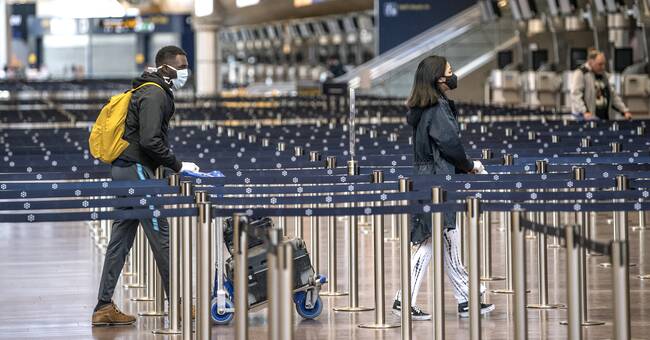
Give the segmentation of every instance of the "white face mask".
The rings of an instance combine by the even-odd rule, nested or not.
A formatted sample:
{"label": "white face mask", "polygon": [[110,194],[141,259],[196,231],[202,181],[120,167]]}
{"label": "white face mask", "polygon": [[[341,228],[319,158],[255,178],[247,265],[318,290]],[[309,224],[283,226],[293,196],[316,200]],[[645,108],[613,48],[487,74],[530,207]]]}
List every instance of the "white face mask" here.
{"label": "white face mask", "polygon": [[178,70],[171,66],[167,65],[165,66],[167,66],[173,70],[176,71],[176,78],[172,79],[171,80],[173,89],[178,90],[182,88],[186,83],[188,79],[189,75],[189,70],[187,69]]}

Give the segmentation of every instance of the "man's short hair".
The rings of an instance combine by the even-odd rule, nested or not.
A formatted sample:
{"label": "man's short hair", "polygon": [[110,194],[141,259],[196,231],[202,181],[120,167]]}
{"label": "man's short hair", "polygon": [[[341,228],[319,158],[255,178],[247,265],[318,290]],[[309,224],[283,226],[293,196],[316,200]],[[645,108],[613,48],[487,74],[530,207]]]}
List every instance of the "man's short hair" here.
{"label": "man's short hair", "polygon": [[590,48],[588,51],[588,55],[587,56],[589,60],[595,60],[599,55],[603,54],[603,52],[599,50],[594,48]]}
{"label": "man's short hair", "polygon": [[156,55],[155,60],[156,68],[166,64],[172,63],[178,55],[187,56],[186,52],[182,49],[176,46],[165,46],[158,51]]}

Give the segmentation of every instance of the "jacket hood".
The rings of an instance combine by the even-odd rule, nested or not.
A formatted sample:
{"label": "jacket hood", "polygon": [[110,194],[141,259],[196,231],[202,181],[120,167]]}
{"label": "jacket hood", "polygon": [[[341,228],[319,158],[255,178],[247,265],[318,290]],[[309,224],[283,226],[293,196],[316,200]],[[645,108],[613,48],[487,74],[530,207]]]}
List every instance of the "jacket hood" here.
{"label": "jacket hood", "polygon": [[156,72],[149,72],[145,71],[143,74],[136,78],[132,82],[132,88],[135,88],[147,82],[153,82],[161,86],[170,97],[173,98],[173,93],[170,86],[163,78],[163,77]]}

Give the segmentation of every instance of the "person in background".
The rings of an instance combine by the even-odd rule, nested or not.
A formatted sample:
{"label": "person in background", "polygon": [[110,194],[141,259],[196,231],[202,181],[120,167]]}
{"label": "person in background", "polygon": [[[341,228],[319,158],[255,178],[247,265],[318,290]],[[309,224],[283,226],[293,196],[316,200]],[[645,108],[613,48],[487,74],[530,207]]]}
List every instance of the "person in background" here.
{"label": "person in background", "polygon": [[609,76],[606,70],[606,58],[603,52],[591,48],[588,54],[588,61],[573,72],[571,84],[571,106],[572,114],[579,119],[591,120],[595,119],[612,120],[617,119],[621,115],[626,119],[631,119],[632,115],[622,100],[609,83]]}
{"label": "person in background", "polygon": [[[173,91],[183,88],[189,75],[187,55],[181,48],[174,46],[167,46],[158,51],[155,59],[156,67],[151,72],[147,71],[133,81],[133,89],[148,82],[156,84],[142,87],[133,93],[126,117],[123,139],[130,143],[126,150],[112,163],[111,174],[113,180],[145,180],[155,178],[155,169],[161,166],[177,172],[188,171],[199,171],[199,167],[193,163],[179,161],[171,150],[168,135],[169,123],[175,111]],[[122,313],[112,301],[114,290],[125,263],[126,257],[132,247],[139,225],[149,241],[162,281],[166,295],[169,296],[169,247],[168,224],[166,218],[114,220],[111,236],[106,251],[98,296],[98,301],[92,316],[92,326],[130,325],[136,322],[135,317]]]}
{"label": "person in background", "polygon": [[[443,56],[429,56],[419,63],[415,76],[414,85],[407,103],[408,109],[407,122],[413,128],[414,176],[429,176],[462,173],[485,173],[485,169],[480,161],[472,161],[467,157],[461,139],[455,103],[446,96],[446,92],[457,88],[457,77],[453,72],[451,66]],[[455,212],[446,212],[444,216],[443,226],[444,262],[445,269],[458,304],[458,316],[469,317],[468,301],[469,297],[468,274],[461,262],[460,253],[460,241],[456,226]],[[410,309],[413,320],[429,320],[432,316],[416,307],[417,294],[428,269],[432,254],[432,227],[431,214],[413,214],[411,225],[411,242],[419,246],[412,258],[411,277],[411,297],[412,305]],[[401,292],[397,291],[393,305],[393,314],[402,315]],[[481,314],[489,313],[496,308],[491,304],[481,304]],[[481,284],[481,295],[486,290]]]}

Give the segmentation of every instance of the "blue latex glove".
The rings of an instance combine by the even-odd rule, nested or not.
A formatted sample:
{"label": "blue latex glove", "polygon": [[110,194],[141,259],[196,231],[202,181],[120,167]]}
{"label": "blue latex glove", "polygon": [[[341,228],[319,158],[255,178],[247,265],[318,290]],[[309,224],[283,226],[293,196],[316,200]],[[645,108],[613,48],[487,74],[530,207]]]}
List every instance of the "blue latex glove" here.
{"label": "blue latex glove", "polygon": [[181,174],[185,175],[186,176],[200,178],[207,178],[226,177],[220,171],[216,170],[213,171],[208,173],[201,172],[185,171],[184,170]]}

